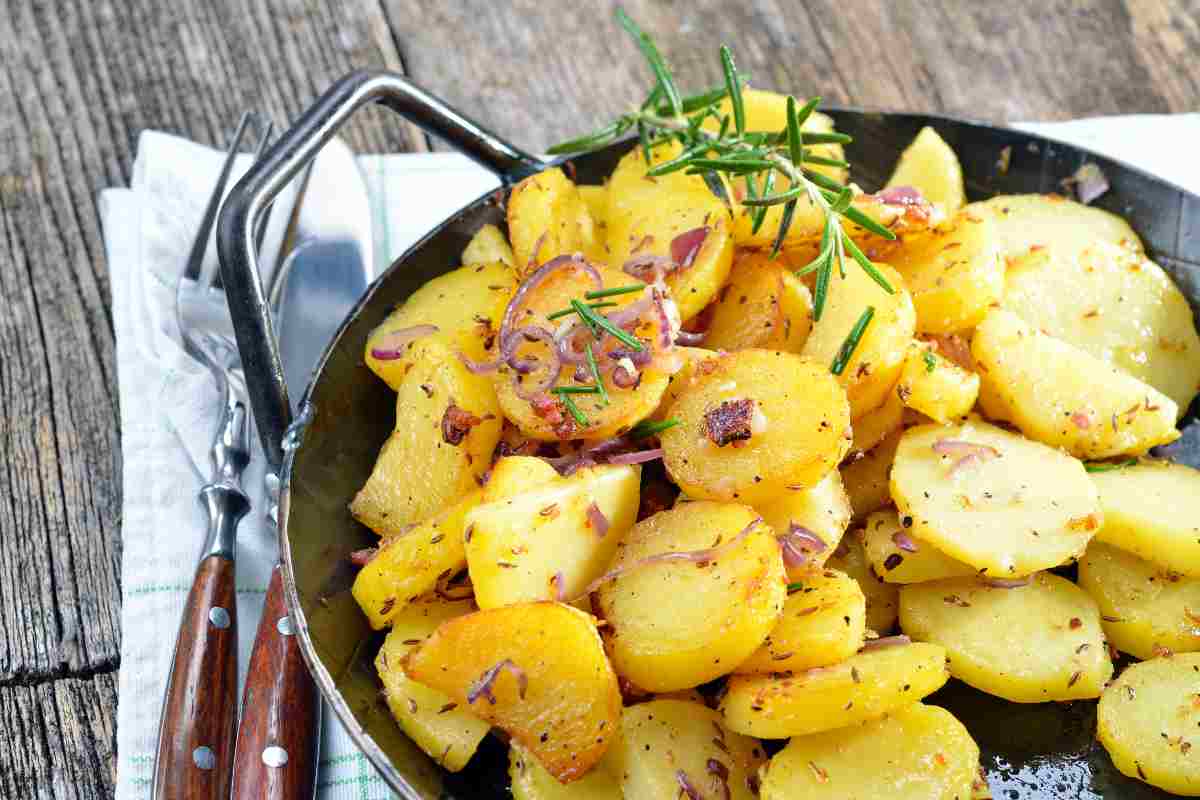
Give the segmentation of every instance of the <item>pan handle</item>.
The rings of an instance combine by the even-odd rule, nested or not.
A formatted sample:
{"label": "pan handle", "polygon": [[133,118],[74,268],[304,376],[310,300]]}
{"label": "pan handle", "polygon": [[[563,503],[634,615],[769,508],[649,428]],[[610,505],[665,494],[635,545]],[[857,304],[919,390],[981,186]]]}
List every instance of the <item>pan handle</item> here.
{"label": "pan handle", "polygon": [[360,107],[375,101],[443,140],[496,174],[507,184],[543,169],[543,162],[504,141],[400,75],[389,71],[357,71],[338,80],[270,147],[233,188],[223,206],[218,222],[217,243],[224,284],[248,385],[256,426],[271,469],[277,472],[283,461],[282,440],[292,416],[271,316],[257,266],[254,230],[273,199],[314,157]]}

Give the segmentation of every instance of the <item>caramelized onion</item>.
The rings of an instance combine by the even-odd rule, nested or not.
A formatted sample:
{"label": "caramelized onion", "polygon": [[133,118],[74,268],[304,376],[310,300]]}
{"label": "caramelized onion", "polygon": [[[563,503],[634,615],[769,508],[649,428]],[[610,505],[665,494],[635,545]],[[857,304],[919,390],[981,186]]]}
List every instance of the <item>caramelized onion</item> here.
{"label": "caramelized onion", "polygon": [[686,269],[691,266],[707,238],[710,231],[710,226],[702,226],[677,235],[670,244],[670,251],[672,259],[679,269]]}

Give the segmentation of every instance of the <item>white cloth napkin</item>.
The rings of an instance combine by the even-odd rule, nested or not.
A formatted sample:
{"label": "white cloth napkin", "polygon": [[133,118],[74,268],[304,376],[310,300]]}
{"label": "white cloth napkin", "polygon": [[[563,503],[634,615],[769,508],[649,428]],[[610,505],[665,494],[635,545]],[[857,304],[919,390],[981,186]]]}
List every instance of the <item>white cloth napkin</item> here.
{"label": "white cloth napkin", "polygon": [[[131,188],[104,190],[99,202],[111,279],[116,334],[124,463],[122,654],[119,691],[117,800],[149,799],[157,724],[174,639],[206,524],[195,494],[208,477],[207,451],[216,422],[217,392],[207,372],[185,355],[179,342],[174,313],[175,286],[223,155],[165,133],[145,132],[140,139]],[[494,176],[458,154],[366,156],[359,159],[371,195],[378,265],[388,265],[424,233],[463,204],[498,185]],[[1200,161],[1186,155],[1200,138],[1200,113],[1174,116],[1146,115],[1018,125],[1024,129],[1092,148],[1161,175],[1200,194]],[[255,508],[242,523],[238,539],[238,604],[240,664],[243,676],[276,548],[274,535],[263,518],[263,459],[257,454],[243,481]],[[391,797],[386,786],[327,709],[323,734],[318,796],[323,800],[365,800]],[[266,249],[278,248],[278,229],[268,233]]]}

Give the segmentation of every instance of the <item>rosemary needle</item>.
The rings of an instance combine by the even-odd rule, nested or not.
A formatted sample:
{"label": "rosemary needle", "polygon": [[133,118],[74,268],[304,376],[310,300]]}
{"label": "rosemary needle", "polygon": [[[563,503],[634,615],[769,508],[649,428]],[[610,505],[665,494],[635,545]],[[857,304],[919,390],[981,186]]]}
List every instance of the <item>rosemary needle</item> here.
{"label": "rosemary needle", "polygon": [[840,376],[844,371],[875,313],[875,306],[868,306],[853,326],[840,348],[833,361],[830,368],[831,373]]}
{"label": "rosemary needle", "polygon": [[579,300],[573,299],[569,302],[572,307],[592,332],[598,340],[600,336],[598,329],[602,329],[635,351],[645,350],[642,342],[632,335],[617,326],[607,318],[597,313]]}
{"label": "rosemary needle", "polygon": [[597,386],[593,385],[577,386],[569,385],[554,387],[549,391],[553,394],[565,395],[580,394],[599,394]]}

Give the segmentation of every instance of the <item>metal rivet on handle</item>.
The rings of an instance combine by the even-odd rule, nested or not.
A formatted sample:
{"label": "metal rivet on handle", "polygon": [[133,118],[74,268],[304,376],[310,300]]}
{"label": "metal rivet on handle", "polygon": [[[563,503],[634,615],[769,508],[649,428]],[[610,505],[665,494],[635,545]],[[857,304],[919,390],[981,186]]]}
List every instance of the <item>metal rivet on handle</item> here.
{"label": "metal rivet on handle", "polygon": [[288,753],[284,748],[277,746],[268,746],[262,753],[261,757],[264,764],[269,767],[276,768],[284,766],[288,761]]}
{"label": "metal rivet on handle", "polygon": [[277,621],[276,628],[281,635],[288,636],[294,635],[295,631],[290,615],[281,616]]}
{"label": "metal rivet on handle", "polygon": [[231,621],[230,615],[226,609],[219,606],[215,606],[210,611],[208,615],[211,624],[218,629],[226,629],[230,627]]}
{"label": "metal rivet on handle", "polygon": [[205,770],[212,770],[215,766],[215,755],[212,749],[206,746],[200,746],[195,748],[192,754],[194,764],[198,769]]}

